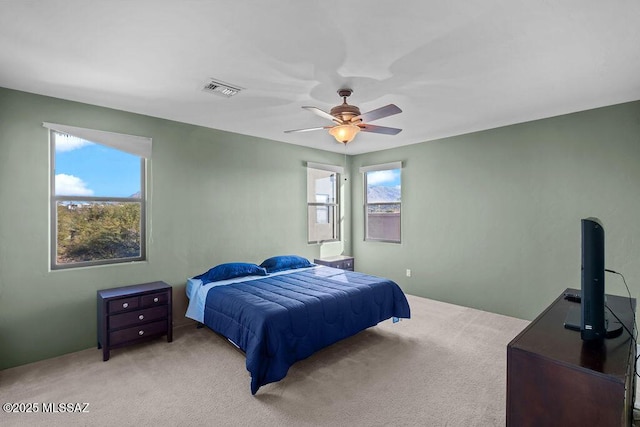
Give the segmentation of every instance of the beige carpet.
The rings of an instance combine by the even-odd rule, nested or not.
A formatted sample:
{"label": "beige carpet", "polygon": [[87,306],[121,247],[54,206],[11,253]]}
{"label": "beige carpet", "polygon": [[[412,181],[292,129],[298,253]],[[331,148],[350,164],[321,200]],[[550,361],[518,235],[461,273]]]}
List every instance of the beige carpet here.
{"label": "beige carpet", "polygon": [[[40,413],[13,414],[0,412],[0,425],[59,425],[280,426],[284,425],[307,426],[323,425],[376,426],[500,426],[505,425],[506,346],[529,322],[521,320],[408,295],[413,318],[396,323],[387,321],[323,350],[293,366],[284,380],[261,387],[256,396],[250,395],[249,378],[243,355],[211,330],[185,327],[175,329],[173,344],[161,339],[145,344],[113,351],[109,362],[102,362],[101,351],[90,349],[0,372],[0,402],[38,403]],[[41,413],[43,403],[89,403],[88,413]]]}

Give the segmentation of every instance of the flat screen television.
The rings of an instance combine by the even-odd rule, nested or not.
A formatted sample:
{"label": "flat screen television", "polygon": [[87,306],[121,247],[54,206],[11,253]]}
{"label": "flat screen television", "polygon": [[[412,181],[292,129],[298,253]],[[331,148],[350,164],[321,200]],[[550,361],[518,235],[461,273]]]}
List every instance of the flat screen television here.
{"label": "flat screen television", "polygon": [[581,253],[581,321],[580,325],[581,337],[584,341],[601,340],[605,338],[607,329],[605,314],[605,285],[604,244],[604,228],[599,219],[591,217],[581,220],[581,234],[582,238]]}
{"label": "flat screen television", "polygon": [[618,336],[622,333],[623,325],[618,321],[609,318],[606,305],[605,284],[605,265],[604,256],[605,238],[604,227],[599,219],[591,217],[581,220],[581,291],[579,295],[571,293],[565,293],[565,299],[581,304],[569,307],[564,324],[565,328],[573,330],[580,331],[582,340],[586,342],[597,342],[607,338],[613,338]]}
{"label": "flat screen television", "polygon": [[619,322],[609,318],[606,307],[605,286],[605,238],[604,227],[599,219],[591,217],[581,220],[581,233],[582,237],[581,252],[581,306],[580,329],[582,341],[600,341],[606,338],[612,338],[618,336],[622,331],[622,326]]}

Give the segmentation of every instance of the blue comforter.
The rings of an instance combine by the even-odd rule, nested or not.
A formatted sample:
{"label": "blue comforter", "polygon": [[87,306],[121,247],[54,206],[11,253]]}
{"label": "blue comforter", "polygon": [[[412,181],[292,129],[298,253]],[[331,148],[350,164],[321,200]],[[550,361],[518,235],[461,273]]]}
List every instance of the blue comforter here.
{"label": "blue comforter", "polygon": [[325,267],[320,267],[261,279],[210,288],[206,299],[204,321],[207,326],[236,343],[246,353],[246,366],[251,375],[251,391],[254,395],[260,386],[280,380],[285,377],[290,366],[297,361],[306,358],[318,350],[392,317],[410,318],[410,310],[406,297],[397,284],[387,279],[363,274]]}

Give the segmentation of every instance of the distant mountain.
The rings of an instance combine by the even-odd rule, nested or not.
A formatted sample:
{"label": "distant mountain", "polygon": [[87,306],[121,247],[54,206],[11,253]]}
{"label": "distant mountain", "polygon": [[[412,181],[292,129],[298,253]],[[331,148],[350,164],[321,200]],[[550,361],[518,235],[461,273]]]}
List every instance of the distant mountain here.
{"label": "distant mountain", "polygon": [[384,202],[396,202],[400,200],[401,196],[401,190],[399,187],[379,186],[368,187],[367,196],[369,203]]}
{"label": "distant mountain", "polygon": [[128,197],[133,198],[140,198],[141,196],[141,192],[139,191],[135,193]]}

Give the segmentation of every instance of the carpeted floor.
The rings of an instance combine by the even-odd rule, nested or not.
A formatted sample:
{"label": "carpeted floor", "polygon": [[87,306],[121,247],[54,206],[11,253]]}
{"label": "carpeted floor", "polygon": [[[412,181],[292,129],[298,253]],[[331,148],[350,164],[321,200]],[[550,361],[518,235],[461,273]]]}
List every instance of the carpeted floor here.
{"label": "carpeted floor", "polygon": [[[244,356],[223,339],[206,328],[184,327],[174,329],[174,342],[168,344],[164,338],[145,344],[113,351],[109,362],[102,362],[100,350],[90,349],[0,372],[0,402],[37,403],[38,413],[17,414],[0,412],[0,426],[26,425],[35,426],[69,425],[270,426],[313,426],[317,425],[344,426],[500,426],[505,424],[506,345],[530,322],[408,295],[413,318],[395,323],[387,321],[321,351],[293,366],[284,380],[261,387],[256,396],[251,396]],[[42,403],[89,403],[85,413],[43,413]]]}

